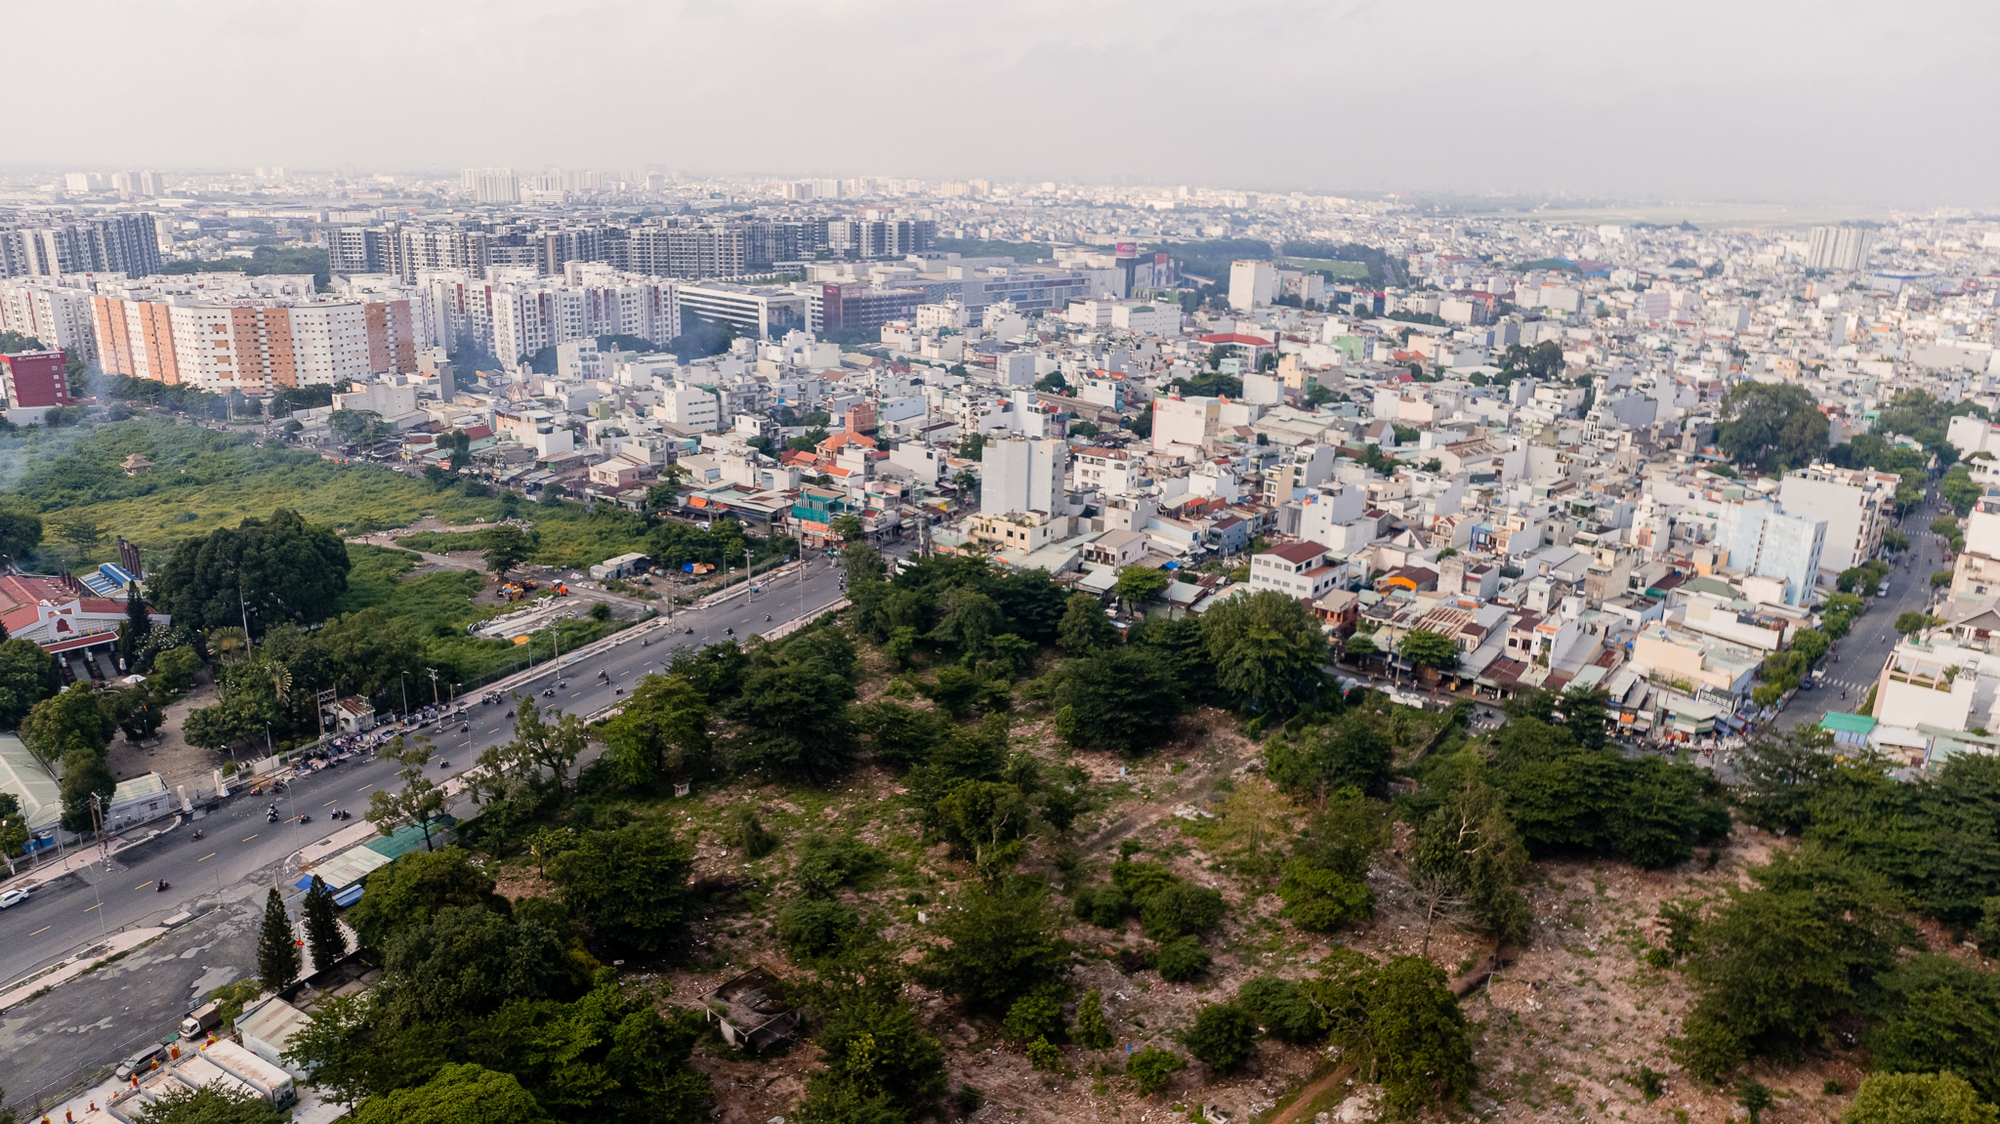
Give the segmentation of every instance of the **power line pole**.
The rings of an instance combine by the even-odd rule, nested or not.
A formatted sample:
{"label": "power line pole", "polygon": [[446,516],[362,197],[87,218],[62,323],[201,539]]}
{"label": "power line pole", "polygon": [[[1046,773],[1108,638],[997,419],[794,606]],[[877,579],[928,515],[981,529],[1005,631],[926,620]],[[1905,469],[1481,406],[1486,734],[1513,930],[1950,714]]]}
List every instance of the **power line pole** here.
{"label": "power line pole", "polygon": [[433,685],[434,695],[434,707],[441,705],[439,701],[439,691],[438,687],[439,673],[436,668],[427,668],[426,670]]}

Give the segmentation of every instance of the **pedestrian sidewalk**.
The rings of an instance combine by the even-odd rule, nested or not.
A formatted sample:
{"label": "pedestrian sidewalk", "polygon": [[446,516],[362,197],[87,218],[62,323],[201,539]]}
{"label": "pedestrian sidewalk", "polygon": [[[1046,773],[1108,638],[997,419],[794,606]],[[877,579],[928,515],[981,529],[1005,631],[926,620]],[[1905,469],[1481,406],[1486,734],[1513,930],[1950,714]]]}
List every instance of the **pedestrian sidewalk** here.
{"label": "pedestrian sidewalk", "polygon": [[166,831],[176,830],[180,823],[182,814],[176,812],[171,822],[163,826],[154,826],[132,838],[114,836],[103,846],[96,843],[81,844],[69,849],[61,858],[41,863],[8,880],[7,888],[32,891],[106,859],[106,847],[113,858],[127,848],[149,841]]}

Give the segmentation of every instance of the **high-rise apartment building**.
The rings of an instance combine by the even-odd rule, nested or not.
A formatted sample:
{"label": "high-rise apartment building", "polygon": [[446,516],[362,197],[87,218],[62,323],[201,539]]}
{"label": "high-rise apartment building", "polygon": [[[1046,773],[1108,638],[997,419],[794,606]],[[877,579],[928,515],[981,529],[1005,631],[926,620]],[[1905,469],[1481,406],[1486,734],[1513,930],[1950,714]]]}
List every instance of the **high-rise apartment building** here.
{"label": "high-rise apartment building", "polygon": [[268,394],[280,387],[334,383],[417,371],[417,353],[437,343],[426,292],[315,294],[312,277],[248,277],[227,274],[149,279],[127,285],[101,284],[91,301],[100,367],[107,373],[198,387],[216,393]]}
{"label": "high-rise apartment building", "polygon": [[47,347],[60,349],[87,362],[95,361],[97,356],[91,306],[91,290],[83,278],[71,277],[19,277],[0,282],[0,329],[32,337]]}
{"label": "high-rise apartment building", "polygon": [[25,224],[0,230],[0,276],[55,276],[78,273],[120,273],[133,278],[159,273],[161,265],[157,220],[150,212],[103,215],[81,220]]}
{"label": "high-rise apartment building", "polygon": [[1853,271],[1862,268],[1870,239],[1869,228],[1849,225],[1815,227],[1811,229],[1806,264],[1808,268],[1835,271]]}
{"label": "high-rise apartment building", "polygon": [[605,335],[636,336],[661,345],[680,335],[677,287],[670,279],[625,275],[595,263],[569,263],[562,278],[541,278],[525,268],[495,271],[498,277],[476,278],[459,271],[427,272],[423,280],[448,348],[455,353],[468,346],[486,350],[506,363],[528,358],[544,348]]}
{"label": "high-rise apartment building", "polygon": [[519,186],[513,170],[509,168],[469,168],[462,171],[462,186],[471,196],[474,201],[480,203],[516,203],[520,201]]}
{"label": "high-rise apartment building", "polygon": [[1275,266],[1267,261],[1239,260],[1232,263],[1228,297],[1231,308],[1238,311],[1248,311],[1256,307],[1270,304],[1276,295],[1278,278]]}

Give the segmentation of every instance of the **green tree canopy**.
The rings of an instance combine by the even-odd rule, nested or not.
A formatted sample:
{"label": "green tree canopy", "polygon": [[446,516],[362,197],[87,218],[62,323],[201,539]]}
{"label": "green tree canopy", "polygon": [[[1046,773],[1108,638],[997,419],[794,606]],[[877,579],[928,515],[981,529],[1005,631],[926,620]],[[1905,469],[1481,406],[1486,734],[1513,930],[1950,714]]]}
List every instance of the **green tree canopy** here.
{"label": "green tree canopy", "polygon": [[1015,999],[1057,978],[1069,965],[1069,948],[1059,935],[1059,925],[1047,908],[1044,893],[1024,883],[1008,882],[993,887],[971,886],[941,911],[934,931],[948,943],[931,946],[920,968],[926,982],[960,998],[969,1007],[998,1014],[1005,1011]]}
{"label": "green tree canopy", "polygon": [[369,1098],[353,1113],[354,1124],[538,1124],[549,1119],[536,1101],[512,1074],[495,1072],[473,1063],[446,1065],[422,1085]]}
{"label": "green tree canopy", "polygon": [[150,577],[149,591],[156,605],[174,617],[176,624],[199,630],[217,627],[240,627],[247,606],[252,632],[260,633],[284,620],[311,625],[332,615],[338,596],[346,590],[350,563],[344,542],[332,532],[309,525],[295,513],[281,508],[265,520],[245,519],[237,528],[219,528],[208,535],[180,541],[166,565]]}
{"label": "green tree canopy", "polygon": [[1065,604],[1065,610],[1058,627],[1058,645],[1067,656],[1080,657],[1117,643],[1118,635],[1097,597],[1085,592],[1078,592],[1070,595]]}
{"label": "green tree canopy", "polygon": [[1324,665],[1330,661],[1327,643],[1318,621],[1300,602],[1277,591],[1268,590],[1227,599],[1202,615],[1202,637],[1215,670],[1217,684],[1235,708],[1285,716],[1317,703],[1325,689]]}
{"label": "green tree canopy", "polygon": [[246,1088],[231,1090],[212,1085],[196,1089],[178,1087],[139,1107],[132,1117],[139,1124],[281,1124],[290,1119],[289,1113]]}
{"label": "green tree canopy", "polygon": [[1800,386],[1744,381],[1733,386],[1720,403],[1721,424],[1716,431],[1716,446],[1737,463],[1768,471],[1802,467],[1822,457],[1828,448],[1829,422],[1810,393]]}
{"label": "green tree canopy", "polygon": [[1165,590],[1172,582],[1172,577],[1165,571],[1151,567],[1141,566],[1125,566],[1120,569],[1112,591],[1114,596],[1129,607],[1136,606],[1150,600]]}
{"label": "green tree canopy", "polygon": [[1053,699],[1058,708],[1057,731],[1074,746],[1129,754],[1144,752],[1162,743],[1170,736],[1183,704],[1178,686],[1154,651],[1135,646],[1115,646],[1066,662],[1059,670]]}
{"label": "green tree canopy", "polygon": [[1989,1103],[1982,1103],[1970,1085],[1950,1072],[1930,1074],[1874,1074],[1864,1078],[1853,1101],[1841,1115],[1841,1124],[1993,1124],[2000,1119],[2000,1109]]}
{"label": "green tree canopy", "polygon": [[1406,634],[1400,646],[1400,654],[1414,666],[1432,668],[1444,671],[1455,670],[1459,665],[1460,653],[1455,641],[1442,634],[1422,629],[1414,629]]}
{"label": "green tree canopy", "polygon": [[1475,1073],[1467,1023],[1443,971],[1422,956],[1399,956],[1382,963],[1350,950],[1337,950],[1322,963],[1320,976],[1299,986],[1321,1014],[1334,1042],[1345,1047],[1349,1056],[1371,1061],[1384,1090],[1384,1106],[1390,1118],[1409,1118],[1428,1106],[1467,1105]]}
{"label": "green tree canopy", "polygon": [[410,851],[368,876],[364,897],[348,910],[345,918],[365,948],[382,951],[390,937],[404,927],[423,924],[439,910],[449,906],[478,908],[505,914],[511,912],[507,900],[494,892],[495,881],[472,865],[467,851],[455,846],[436,851]]}
{"label": "green tree canopy", "polygon": [[18,728],[35,705],[52,696],[60,689],[60,674],[52,657],[31,639],[15,638],[0,641],[0,729]]}
{"label": "green tree canopy", "polygon": [[268,991],[282,991],[297,978],[301,965],[301,959],[288,912],[277,888],[273,887],[268,891],[266,909],[259,937],[258,950],[259,979]]}
{"label": "green tree canopy", "polygon": [[529,556],[534,546],[530,537],[517,526],[510,524],[501,524],[487,530],[483,536],[485,544],[483,559],[488,570],[499,578],[504,578],[506,574],[519,567]]}
{"label": "green tree canopy", "polygon": [[72,749],[83,749],[100,756],[106,752],[115,723],[105,711],[93,687],[87,682],[80,682],[34,704],[20,725],[23,743],[44,762],[51,764],[62,761]]}
{"label": "green tree canopy", "polygon": [[664,776],[679,777],[710,774],[716,766],[709,729],[712,715],[707,700],[684,676],[647,675],[630,693],[621,713],[605,722],[599,733],[606,746],[605,759],[621,782],[631,787],[651,783]]}
{"label": "green tree canopy", "polygon": [[1257,1027],[1256,1019],[1246,1010],[1234,1004],[1209,1003],[1199,1007],[1194,1023],[1181,1033],[1180,1040],[1192,1055],[1219,1074],[1231,1072],[1255,1055]]}
{"label": "green tree canopy", "polygon": [[677,838],[663,825],[639,822],[613,831],[587,831],[574,847],[548,863],[548,876],[559,888],[571,912],[605,947],[646,955],[675,951],[685,939],[693,905],[688,886],[693,857],[693,845]]}
{"label": "green tree canopy", "polygon": [[1794,852],[1779,852],[1768,865],[1752,870],[1753,889],[1735,891],[1694,930],[1687,971],[1698,991],[1697,1003],[1684,1020],[1682,1052],[1691,1071],[1705,1079],[1719,1079],[1751,1056],[1794,1057],[1801,1048],[1819,1042],[1834,1022],[1858,1010],[1874,989],[1874,979],[1891,965],[1896,950],[1909,940],[1892,890],[1880,876],[1825,847],[1809,846]]}

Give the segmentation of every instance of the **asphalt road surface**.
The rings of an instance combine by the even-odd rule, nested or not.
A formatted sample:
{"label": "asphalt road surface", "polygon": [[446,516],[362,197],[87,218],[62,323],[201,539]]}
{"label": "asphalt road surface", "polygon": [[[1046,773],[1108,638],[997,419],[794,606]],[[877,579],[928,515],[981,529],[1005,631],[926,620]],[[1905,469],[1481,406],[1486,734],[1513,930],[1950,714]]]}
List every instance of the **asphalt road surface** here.
{"label": "asphalt road surface", "polygon": [[[232,896],[234,887],[291,884],[284,864],[304,846],[354,824],[332,821],[327,814],[336,807],[364,812],[372,790],[397,786],[395,762],[358,759],[290,782],[279,803],[280,823],[267,823],[264,798],[238,794],[211,815],[114,854],[108,871],[103,863],[38,891],[30,900],[0,912],[0,988],[123,928],[154,924],[185,909],[198,912]],[[789,572],[708,608],[684,611],[629,629],[600,652],[562,657],[558,667],[537,670],[515,689],[548,710],[587,716],[616,702],[641,679],[670,661],[676,648],[750,637],[794,618],[810,615],[842,598],[840,560],[814,556],[803,573]],[[481,705],[474,696],[467,718],[470,730],[431,725],[436,759],[451,763],[438,777],[464,772],[488,746],[511,739],[512,722],[504,717],[510,703]],[[203,840],[191,839],[195,826],[203,829]],[[162,878],[170,884],[164,893],[155,888]]]}
{"label": "asphalt road surface", "polygon": [[1828,710],[1856,712],[1900,638],[1893,628],[1896,617],[1906,611],[1926,611],[1931,599],[1930,574],[1945,567],[1946,546],[1941,538],[1927,529],[1930,522],[1949,509],[1928,506],[1906,517],[1899,526],[1912,542],[1906,564],[1899,562],[1891,572],[1889,596],[1874,600],[1864,614],[1855,620],[1849,633],[1822,664],[1826,674],[1824,686],[1797,692],[1775,723],[1782,730],[1804,723],[1818,723]]}

